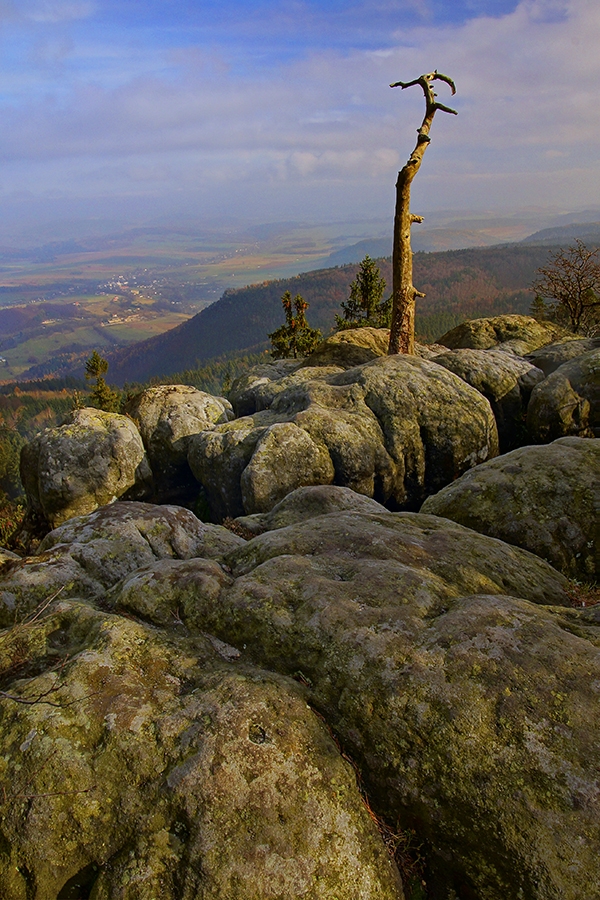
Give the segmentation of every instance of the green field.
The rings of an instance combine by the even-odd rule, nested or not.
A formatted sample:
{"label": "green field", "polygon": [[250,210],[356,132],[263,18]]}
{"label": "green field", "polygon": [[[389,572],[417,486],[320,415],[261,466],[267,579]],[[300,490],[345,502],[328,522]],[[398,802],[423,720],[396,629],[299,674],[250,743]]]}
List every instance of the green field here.
{"label": "green field", "polygon": [[42,247],[0,255],[0,380],[9,380],[29,372],[35,377],[42,375],[56,356],[78,355],[95,349],[105,351],[150,337],[171,329],[219,298],[227,288],[264,282],[320,267],[334,249],[363,235],[364,224],[341,235],[336,227],[268,226],[249,232],[200,232],[196,229],[138,229],[121,235],[51,244]]}

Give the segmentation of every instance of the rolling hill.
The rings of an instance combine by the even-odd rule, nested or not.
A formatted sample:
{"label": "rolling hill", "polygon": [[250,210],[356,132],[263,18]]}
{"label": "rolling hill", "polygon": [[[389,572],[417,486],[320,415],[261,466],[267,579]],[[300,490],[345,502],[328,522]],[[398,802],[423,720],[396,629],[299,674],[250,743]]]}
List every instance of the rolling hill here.
{"label": "rolling hill", "polygon": [[[356,264],[310,272],[290,278],[277,280],[226,291],[221,299],[174,329],[150,339],[110,353],[110,376],[113,383],[139,382],[196,367],[210,358],[268,347],[267,335],[282,323],[281,295],[287,290],[301,294],[309,303],[308,318],[312,327],[318,327],[326,335],[334,325],[334,316],[349,293],[349,286],[357,271]],[[414,283],[427,294],[418,305],[417,331],[424,339],[433,340],[462,320],[479,316],[528,311],[532,300],[528,286],[535,276],[537,268],[548,260],[548,247],[523,244],[513,244],[498,247],[414,254]],[[378,262],[387,284],[391,285],[391,261],[382,258]]]}

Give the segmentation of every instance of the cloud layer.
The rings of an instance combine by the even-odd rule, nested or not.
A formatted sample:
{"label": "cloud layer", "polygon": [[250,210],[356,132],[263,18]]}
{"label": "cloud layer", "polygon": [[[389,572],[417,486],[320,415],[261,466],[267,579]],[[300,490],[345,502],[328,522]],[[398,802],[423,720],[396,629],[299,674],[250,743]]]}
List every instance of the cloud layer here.
{"label": "cloud layer", "polygon": [[[194,195],[205,208],[290,217],[290,206],[302,214],[385,215],[392,206],[395,173],[410,154],[424,109],[421,90],[389,90],[388,83],[437,68],[455,78],[458,90],[453,102],[460,116],[437,115],[425,161],[414,188],[415,202],[428,209],[600,205],[600,109],[594,92],[600,76],[600,8],[596,0],[524,0],[518,4],[491,0],[487,4],[456,6],[454,20],[436,17],[436,5],[425,0],[368,0],[355,6],[332,2],[256,4],[251,14],[240,12],[229,29],[203,4],[185,4],[186,13],[164,20],[164,4],[149,4],[146,17],[125,1],[117,13],[111,4],[84,0],[21,0],[21,4],[0,3],[0,40],[5,51],[0,73],[0,101],[4,123],[0,135],[0,200],[19,190],[38,196],[109,197]],[[440,100],[450,91],[440,83]]]}

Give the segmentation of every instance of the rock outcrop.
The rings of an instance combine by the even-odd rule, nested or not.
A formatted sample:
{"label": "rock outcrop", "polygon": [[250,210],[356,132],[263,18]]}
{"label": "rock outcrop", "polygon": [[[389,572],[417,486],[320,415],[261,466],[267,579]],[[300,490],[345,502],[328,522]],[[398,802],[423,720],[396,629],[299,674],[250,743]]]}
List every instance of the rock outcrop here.
{"label": "rock outcrop", "polygon": [[[247,542],[174,507],[118,503],[66,524],[46,538],[36,558],[8,561],[0,576],[0,590],[14,591],[15,573],[35,564],[49,596],[63,579],[63,593],[31,617],[31,599],[22,601],[15,625],[0,635],[0,664],[3,674],[0,777],[4,785],[0,853],[0,880],[8,900],[32,895],[47,900],[79,891],[96,900],[133,900],[240,897],[400,899],[403,891],[348,766],[311,706],[326,720],[358,770],[371,807],[398,829],[414,829],[428,864],[422,875],[432,896],[579,900],[593,895],[600,880],[598,772],[600,749],[590,724],[597,720],[600,673],[600,621],[593,611],[569,609],[564,576],[531,553],[433,515],[388,512],[342,488],[308,486],[262,520],[271,529]],[[57,569],[56,558],[73,560],[84,574],[73,584],[73,568]]]}
{"label": "rock outcrop", "polygon": [[[280,360],[254,367],[235,381],[229,395],[237,416],[246,416],[271,407],[276,397],[285,390],[312,377],[322,378],[387,356],[389,340],[389,329],[365,327],[339,331],[320,343],[317,349],[307,358],[299,360]],[[436,345],[424,345],[416,343],[415,355],[424,359],[433,359],[440,353],[446,352],[446,348]]]}
{"label": "rock outcrop", "polygon": [[386,512],[385,507],[370,498],[355,492],[347,488],[330,485],[322,485],[299,488],[287,495],[268,513],[238,517],[235,521],[240,526],[254,535],[284,527],[318,516],[337,511],[348,511],[365,513]]}
{"label": "rock outcrop", "polygon": [[0,584],[0,627],[4,627],[33,613],[38,605],[57,592],[63,597],[95,598],[135,569],[161,559],[215,558],[242,544],[243,540],[222,527],[201,523],[189,510],[179,507],[133,502],[118,502],[97,510],[91,515],[72,519],[46,536],[34,555],[21,559],[7,561]]}
{"label": "rock outcrop", "polygon": [[600,338],[586,338],[578,339],[574,337],[566,342],[549,344],[525,356],[532,364],[543,371],[546,376],[550,375],[560,366],[567,362],[599,347],[600,343]]}
{"label": "rock outcrop", "polygon": [[202,900],[285,898],[403,900],[399,877],[358,790],[354,771],[342,758],[327,729],[307,705],[305,694],[297,683],[248,665],[228,662],[205,637],[159,633],[157,629],[73,600],[59,602],[44,618],[6,636],[0,646],[0,668],[10,673],[16,653],[27,674],[10,679],[10,696],[2,700],[0,780],[3,784],[0,865],[2,900],[54,900],[58,897],[92,897],[96,900]]}
{"label": "rock outcrop", "polygon": [[234,414],[230,402],[222,397],[216,397],[186,385],[157,385],[149,388],[130,400],[124,410],[134,420],[140,432],[154,476],[155,488],[159,493],[184,491],[194,479],[187,463],[189,436],[211,428],[232,418]]}
{"label": "rock outcrop", "polygon": [[354,367],[387,355],[389,342],[389,329],[369,327],[363,327],[338,331],[328,338],[321,342],[317,348],[302,364],[309,367],[320,366],[339,366],[345,369]]}
{"label": "rock outcrop", "polygon": [[527,413],[527,427],[531,438],[534,442],[545,443],[560,437],[570,435],[578,435],[582,437],[600,437],[600,349],[588,352],[561,365],[533,390]]}
{"label": "rock outcrop", "polygon": [[475,530],[528,550],[545,559],[566,575],[589,581],[597,577],[597,527],[598,475],[600,471],[600,440],[569,437],[559,439],[548,445],[523,447],[477,466],[424,502],[421,512],[445,517]]}
{"label": "rock outcrop", "polygon": [[438,339],[438,343],[452,349],[470,348],[475,349],[488,349],[495,347],[522,356],[550,343],[576,337],[560,326],[547,322],[539,322],[532,317],[519,315],[503,315],[498,317],[483,318],[467,321],[457,326]]}
{"label": "rock outcrop", "polygon": [[435,362],[453,372],[479,391],[488,399],[493,411],[498,429],[500,452],[504,453],[523,444],[527,434],[525,421],[527,408],[533,388],[545,378],[544,373],[526,360],[508,353],[495,349],[486,350],[466,349],[458,349],[435,356]]}
{"label": "rock outcrop", "polygon": [[21,457],[21,479],[27,495],[30,512],[51,527],[56,527],[72,517],[86,514],[121,497],[132,499],[145,496],[150,490],[152,475],[140,435],[132,421],[125,416],[89,408],[73,411],[66,424],[44,431],[23,447]]}
{"label": "rock outcrop", "polygon": [[332,483],[349,488],[394,508],[413,506],[472,466],[497,454],[497,427],[488,401],[477,391],[437,364],[416,357],[390,356],[333,375],[310,368],[285,376],[286,386],[278,393],[268,384],[273,399],[269,407],[191,438],[188,458],[192,471],[204,488],[215,520],[268,511],[296,487]]}
{"label": "rock outcrop", "polygon": [[189,561],[149,566],[138,583],[132,577],[110,591],[110,608],[139,615],[161,627],[172,618],[174,609],[191,633],[210,632],[258,665],[303,679],[312,700],[357,763],[372,804],[391,821],[412,825],[427,844],[429,884],[443,897],[458,891],[489,900],[522,895],[538,900],[561,896],[568,900],[592,895],[598,880],[596,780],[598,749],[589,728],[599,701],[592,682],[600,672],[596,628],[581,615],[556,604],[566,603],[561,576],[534,556],[435,517],[408,513],[371,515],[335,512],[261,535],[227,556],[228,584],[204,567],[193,575]]}

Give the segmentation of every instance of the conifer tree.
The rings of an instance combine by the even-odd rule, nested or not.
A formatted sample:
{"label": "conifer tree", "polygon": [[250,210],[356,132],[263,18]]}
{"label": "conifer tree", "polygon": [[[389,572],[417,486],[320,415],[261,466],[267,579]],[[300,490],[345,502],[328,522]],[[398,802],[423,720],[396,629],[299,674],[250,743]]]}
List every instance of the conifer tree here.
{"label": "conifer tree", "polygon": [[299,293],[293,300],[289,290],[281,297],[287,323],[268,335],[272,345],[271,355],[275,359],[305,357],[311,354],[322,337],[320,329],[312,329],[308,324],[305,313],[309,305]]}
{"label": "conifer tree", "polygon": [[344,329],[368,326],[377,327],[389,327],[391,315],[391,296],[387,301],[382,300],[386,284],[377,265],[367,254],[360,264],[359,271],[350,286],[350,296],[347,302],[341,304],[343,316],[335,315],[337,329]]}
{"label": "conifer tree", "polygon": [[108,361],[99,355],[96,349],[90,358],[86,361],[85,368],[85,376],[87,380],[95,379],[95,384],[94,388],[89,396],[89,400],[93,406],[103,411],[112,412],[118,411],[120,403],[118,393],[112,390],[108,385],[103,377],[106,373],[108,369]]}

